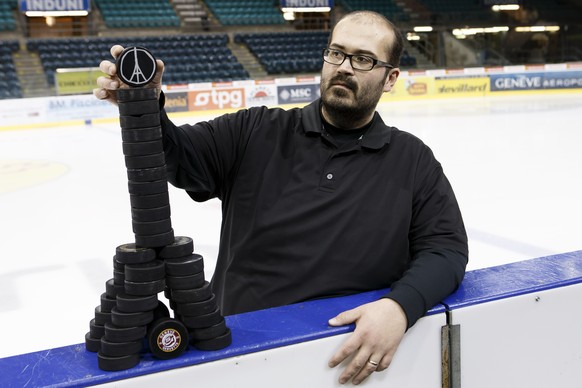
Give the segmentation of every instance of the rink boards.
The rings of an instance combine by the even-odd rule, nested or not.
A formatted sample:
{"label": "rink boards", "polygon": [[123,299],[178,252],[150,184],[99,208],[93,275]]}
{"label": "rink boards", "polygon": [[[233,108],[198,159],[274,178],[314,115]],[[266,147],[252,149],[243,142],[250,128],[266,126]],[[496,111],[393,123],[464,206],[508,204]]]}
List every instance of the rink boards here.
{"label": "rink boards", "polygon": [[[582,378],[582,251],[571,252],[470,271],[457,291],[431,310],[407,333],[390,367],[386,372],[372,374],[365,386],[432,387],[577,387]],[[98,369],[96,354],[85,350],[84,343],[0,359],[1,385],[9,387],[74,386],[98,385],[151,387],[192,385],[210,387],[240,386],[245,387],[336,387],[341,370],[327,368],[327,361],[353,330],[354,326],[335,328],[327,326],[328,319],[343,311],[374,300],[384,294],[385,289],[351,296],[313,301],[226,317],[233,336],[233,345],[220,351],[204,352],[191,349],[177,359],[161,361],[146,353],[137,367],[119,372],[105,372]],[[25,341],[25,333],[4,333],[4,335],[22,335]]]}

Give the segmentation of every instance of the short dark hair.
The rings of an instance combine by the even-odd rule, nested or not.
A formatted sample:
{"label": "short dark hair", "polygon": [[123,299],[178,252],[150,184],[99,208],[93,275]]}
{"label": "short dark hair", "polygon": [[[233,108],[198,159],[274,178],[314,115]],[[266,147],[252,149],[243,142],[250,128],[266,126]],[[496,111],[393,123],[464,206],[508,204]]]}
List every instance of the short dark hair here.
{"label": "short dark hair", "polygon": [[335,23],[330,32],[328,43],[328,47],[331,43],[331,40],[336,26],[343,20],[350,17],[355,17],[359,16],[368,17],[382,23],[392,31],[394,35],[394,41],[391,46],[387,47],[388,63],[395,67],[399,66],[404,46],[403,36],[399,29],[388,19],[383,15],[374,11],[362,10],[350,12],[344,15]]}

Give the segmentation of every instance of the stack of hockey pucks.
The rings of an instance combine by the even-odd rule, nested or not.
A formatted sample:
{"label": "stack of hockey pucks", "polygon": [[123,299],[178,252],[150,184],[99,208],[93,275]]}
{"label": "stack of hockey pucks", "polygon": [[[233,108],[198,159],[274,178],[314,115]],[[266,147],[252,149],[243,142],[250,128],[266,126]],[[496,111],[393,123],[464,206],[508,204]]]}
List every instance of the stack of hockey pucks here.
{"label": "stack of hockey pucks", "polygon": [[164,260],[166,271],[166,286],[165,295],[170,301],[170,306],[175,312],[176,318],[184,324],[189,332],[190,342],[192,346],[200,350],[218,350],[230,345],[232,340],[230,330],[227,326],[218,306],[215,296],[212,292],[209,282],[205,280],[203,256],[193,253],[193,241],[187,237],[176,238],[177,244],[164,247],[159,252],[159,257]]}
{"label": "stack of hockey pucks", "polygon": [[[156,71],[155,59],[147,49],[139,47],[132,47],[125,50],[117,60],[118,75],[123,82],[135,88],[117,90],[123,146],[130,196],[132,224],[136,242],[121,245],[115,249],[113,277],[106,282],[106,292],[101,295],[101,304],[95,308],[95,318],[90,321],[90,330],[85,337],[86,350],[98,352],[98,368],[111,371],[127,369],[139,364],[141,351],[148,350],[159,359],[177,358],[187,347],[189,342],[188,328],[179,320],[170,318],[170,313],[165,304],[158,300],[158,294],[166,288],[166,280],[176,289],[196,289],[199,285],[200,271],[194,271],[189,266],[188,256],[193,256],[193,240],[187,237],[175,237],[170,218],[170,209],[157,89],[138,87],[150,82]],[[166,275],[166,257],[182,262],[170,267],[170,273]],[[197,256],[197,268],[203,265],[201,256]],[[215,343],[213,348],[218,349],[227,346],[230,342],[219,348]]]}

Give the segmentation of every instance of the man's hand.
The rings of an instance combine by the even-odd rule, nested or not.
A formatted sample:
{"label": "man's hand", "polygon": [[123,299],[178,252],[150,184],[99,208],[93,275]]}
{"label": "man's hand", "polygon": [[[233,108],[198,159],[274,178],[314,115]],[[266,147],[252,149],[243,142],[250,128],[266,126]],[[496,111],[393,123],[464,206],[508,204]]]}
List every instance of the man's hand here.
{"label": "man's hand", "polygon": [[[128,88],[117,76],[117,69],[115,63],[104,59],[99,66],[100,70],[107,75],[98,77],[97,82],[98,88],[93,89],[93,93],[96,98],[109,101],[114,104],[117,104],[116,91],[119,88]],[[164,63],[160,60],[156,60],[157,68],[156,74],[148,86],[151,87],[156,88],[159,96],[161,91],[162,77],[164,70]],[[110,50],[111,55],[116,59],[125,49],[119,45],[114,45]]]}
{"label": "man's hand", "polygon": [[342,345],[329,361],[329,366],[333,368],[351,356],[354,356],[344,370],[339,379],[340,384],[345,384],[351,379],[354,384],[359,384],[367,378],[372,372],[385,370],[389,366],[406,330],[407,320],[403,310],[398,303],[388,298],[384,298],[377,301],[368,303],[351,310],[345,311],[329,321],[330,326],[338,326],[356,323],[356,328],[354,332]]}

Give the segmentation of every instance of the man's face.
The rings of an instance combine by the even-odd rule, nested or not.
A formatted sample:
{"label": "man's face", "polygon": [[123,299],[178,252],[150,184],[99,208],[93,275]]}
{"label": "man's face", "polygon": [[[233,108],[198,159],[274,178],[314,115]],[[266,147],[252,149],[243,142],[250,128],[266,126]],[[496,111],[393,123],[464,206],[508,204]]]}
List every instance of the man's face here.
{"label": "man's face", "polygon": [[[349,121],[347,125],[358,124],[362,119],[364,124],[370,119],[383,92],[390,90],[393,84],[390,77],[386,77],[387,68],[377,66],[369,71],[354,70],[347,57],[341,65],[334,65],[324,61],[321,76],[321,94],[325,118],[337,126],[343,127],[342,123],[333,122],[335,117],[341,116],[342,120]],[[383,61],[388,62],[386,48],[394,38],[393,34],[383,25],[375,22],[365,24],[355,18],[349,18],[343,20],[335,27],[329,48],[339,50],[347,54],[362,54]]]}

